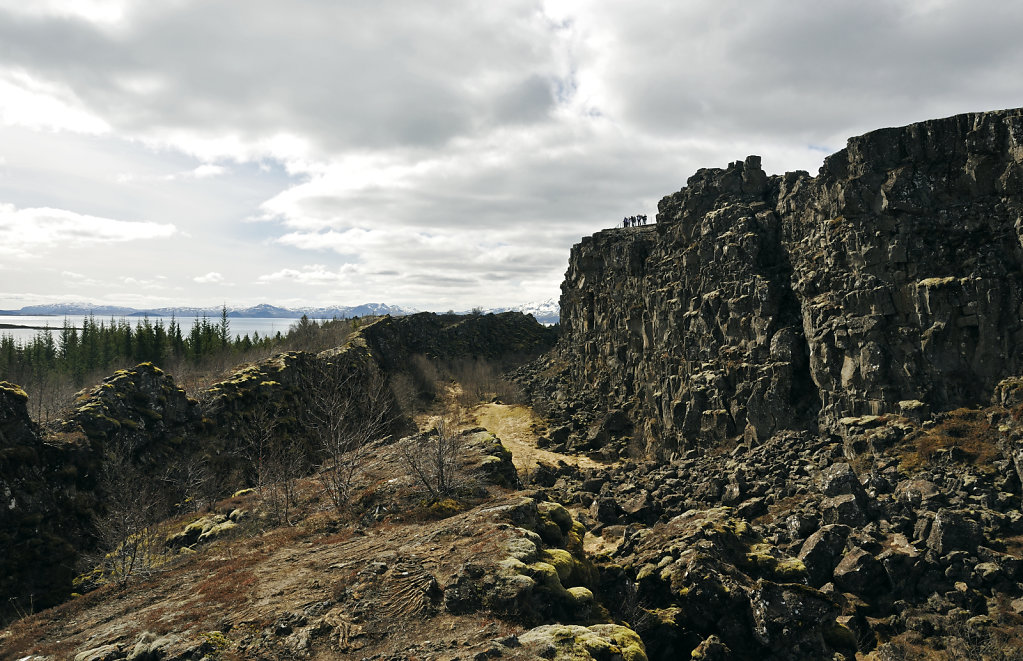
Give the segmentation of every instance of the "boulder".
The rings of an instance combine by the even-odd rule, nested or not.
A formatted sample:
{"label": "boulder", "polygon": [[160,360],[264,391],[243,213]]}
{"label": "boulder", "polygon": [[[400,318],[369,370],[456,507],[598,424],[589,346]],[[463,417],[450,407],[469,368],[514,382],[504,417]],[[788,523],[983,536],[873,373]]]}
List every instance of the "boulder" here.
{"label": "boulder", "polygon": [[819,587],[831,581],[834,570],[843,554],[847,538],[851,530],[847,525],[831,524],[824,526],[808,538],[803,544],[799,552],[798,557],[806,567],[810,585]]}
{"label": "boulder", "polygon": [[971,552],[976,552],[978,545],[984,541],[983,532],[979,524],[971,518],[972,512],[965,510],[954,510],[943,508],[938,510],[927,538],[927,547],[939,555],[943,555],[956,550]]}
{"label": "boulder", "polygon": [[835,586],[842,590],[867,599],[888,591],[891,585],[884,567],[872,554],[860,548],[855,547],[846,552],[835,568],[833,573]]}

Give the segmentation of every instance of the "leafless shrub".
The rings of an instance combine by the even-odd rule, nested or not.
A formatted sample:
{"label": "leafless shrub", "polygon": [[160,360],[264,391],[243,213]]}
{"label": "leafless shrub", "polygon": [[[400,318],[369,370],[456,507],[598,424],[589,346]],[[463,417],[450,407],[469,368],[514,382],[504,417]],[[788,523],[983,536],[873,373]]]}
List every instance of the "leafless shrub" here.
{"label": "leafless shrub", "polygon": [[134,437],[125,437],[108,449],[101,469],[100,484],[104,499],[103,514],[96,517],[95,528],[102,554],[97,560],[101,582],[117,581],[122,584],[135,575],[149,572],[165,562],[162,540],[157,523],[168,513],[161,483],[154,479],[133,460],[133,452],[139,441]]}
{"label": "leafless shrub", "polygon": [[406,439],[399,448],[402,462],[410,478],[424,488],[432,501],[437,501],[455,494],[461,490],[473,487],[478,481],[478,477],[464,467],[466,447],[464,435],[458,432],[456,425],[450,417],[439,419],[432,431]]}
{"label": "leafless shrub", "polygon": [[447,361],[445,365],[452,379],[460,385],[462,391],[458,401],[462,406],[469,407],[482,402],[499,402],[507,404],[521,403],[523,399],[522,394],[518,387],[503,376],[500,370],[493,362],[478,358],[458,358]]}
{"label": "leafless shrub", "polygon": [[210,509],[223,492],[222,481],[212,468],[207,457],[198,453],[185,453],[173,462],[168,472],[168,480],[180,495],[179,509],[183,512],[196,512]]}
{"label": "leafless shrub", "polygon": [[332,357],[319,360],[306,376],[305,385],[311,402],[306,413],[307,421],[323,461],[319,475],[321,485],[339,515],[348,515],[355,479],[365,468],[371,443],[386,435],[393,416],[390,393],[382,378],[376,373],[363,368],[342,352]]}
{"label": "leafless shrub", "polygon": [[308,465],[304,454],[298,444],[290,439],[278,437],[271,446],[265,465],[265,484],[261,492],[261,496],[271,515],[278,524],[292,525],[291,516],[292,510],[298,502],[296,488],[298,479],[305,471]]}

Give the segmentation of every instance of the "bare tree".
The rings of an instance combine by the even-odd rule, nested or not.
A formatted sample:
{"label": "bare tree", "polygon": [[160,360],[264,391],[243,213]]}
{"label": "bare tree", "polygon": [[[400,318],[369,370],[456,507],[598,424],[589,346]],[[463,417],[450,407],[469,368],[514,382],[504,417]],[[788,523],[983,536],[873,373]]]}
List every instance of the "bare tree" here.
{"label": "bare tree", "polygon": [[393,417],[392,396],[381,376],[344,352],[340,352],[332,356],[318,359],[308,374],[305,385],[310,398],[307,420],[323,462],[319,474],[321,484],[338,514],[343,516],[349,513],[355,480],[364,470],[371,443],[387,435]]}
{"label": "bare tree", "polygon": [[103,555],[99,562],[105,576],[122,583],[126,582],[131,576],[151,570],[161,563],[163,543],[156,526],[166,513],[166,504],[159,481],[152,479],[133,459],[133,452],[138,442],[137,438],[130,437],[121,439],[108,449],[101,471],[100,484],[105,501],[102,515],[95,517],[95,528]]}
{"label": "bare tree", "polygon": [[307,470],[308,464],[302,448],[290,438],[282,435],[278,435],[273,438],[263,464],[263,479],[264,485],[260,493],[261,497],[274,519],[280,524],[293,525],[290,518],[292,509],[297,503],[297,479]]}
{"label": "bare tree", "polygon": [[237,451],[247,465],[248,478],[272,516],[279,523],[291,525],[290,514],[292,508],[296,503],[296,481],[308,467],[306,452],[282,427],[279,405],[269,404],[256,407],[247,419],[242,431],[242,439]]}
{"label": "bare tree", "polygon": [[474,476],[464,468],[465,451],[464,436],[457,431],[456,425],[451,418],[440,418],[431,431],[406,440],[400,448],[402,461],[409,475],[425,489],[432,500],[436,501],[456,493],[460,489],[474,484]]}
{"label": "bare tree", "polygon": [[208,458],[200,453],[186,453],[172,462],[167,478],[179,493],[182,511],[198,512],[210,508],[221,494],[221,482],[211,466]]}
{"label": "bare tree", "polygon": [[260,405],[255,407],[242,426],[241,441],[237,451],[247,465],[250,472],[253,486],[261,494],[270,480],[271,464],[270,455],[273,453],[279,426],[279,414],[275,407]]}

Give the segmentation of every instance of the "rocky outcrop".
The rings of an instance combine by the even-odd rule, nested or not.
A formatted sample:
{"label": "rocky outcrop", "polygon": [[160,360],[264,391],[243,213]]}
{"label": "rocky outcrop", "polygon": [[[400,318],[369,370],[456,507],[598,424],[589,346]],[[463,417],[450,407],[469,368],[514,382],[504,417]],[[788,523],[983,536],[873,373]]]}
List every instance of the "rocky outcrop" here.
{"label": "rocky outcrop", "polygon": [[787,175],[779,192],[778,206],[794,268],[792,285],[801,303],[805,333],[811,352],[811,370],[822,400],[822,420],[830,424],[845,416],[897,412],[900,400],[920,400],[936,411],[983,402],[999,379],[1021,372],[1023,281],[1023,110],[960,116],[874,132],[850,140],[847,148],[826,159],[817,179]]}
{"label": "rocky outcrop", "polygon": [[[564,463],[536,472],[548,498],[578,512],[589,533],[613,549],[596,563],[602,579],[597,598],[641,634],[650,659],[665,659],[712,651],[719,658],[780,658],[794,649],[792,658],[831,658],[829,650],[847,654],[881,648],[895,658],[920,658],[926,649],[945,647],[950,658],[967,658],[979,646],[1010,648],[1023,616],[1023,562],[1020,557],[1022,483],[1016,462],[1023,440],[1017,378],[999,383],[990,407],[936,413],[923,422],[900,416],[845,418],[840,426],[842,436],[785,431],[757,444],[689,450],[671,462],[622,462],[604,467],[581,468]],[[814,625],[805,617],[797,624],[785,623],[796,611],[820,617]],[[771,631],[782,632],[780,647],[770,648]]]}
{"label": "rocky outcrop", "polygon": [[60,426],[66,432],[82,432],[98,446],[131,448],[135,459],[147,464],[165,464],[172,453],[181,452],[186,439],[195,437],[201,417],[198,401],[188,398],[183,388],[177,385],[172,377],[148,361],[129,369],[119,370],[90,390],[80,393],[69,419]]}
{"label": "rocky outcrop", "polygon": [[537,355],[553,346],[557,338],[556,330],[539,324],[532,316],[516,312],[461,315],[424,312],[396,318],[387,316],[358,331],[370,350],[385,370],[405,369],[411,355],[420,354],[432,357],[482,357],[493,359],[512,357],[524,358]]}
{"label": "rocky outcrop", "polygon": [[721,658],[793,659],[808,658],[831,658],[841,647],[834,642],[840,638],[839,609],[833,598],[805,584],[807,572],[802,562],[777,550],[726,507],[700,511],[694,509],[663,524],[639,530],[626,537],[611,558],[625,569],[615,588],[622,597],[611,603],[630,604],[646,612],[638,631],[647,640],[654,658],[697,657],[697,647],[719,646]]}
{"label": "rocky outcrop", "polygon": [[[755,155],[722,169],[700,169],[680,192],[661,199],[656,226],[605,230],[574,246],[562,290],[562,337],[556,353],[522,377],[551,416],[568,424],[573,443],[590,449],[607,441],[634,444],[654,455],[737,437],[760,443],[780,429],[836,429],[842,417],[899,413],[913,403],[937,411],[982,402],[1000,379],[1023,371],[1021,308],[1023,301],[1023,109],[960,116],[865,134],[825,161],[818,178],[799,172],[767,177]],[[631,424],[606,438],[599,438],[600,420],[584,412],[593,408],[625,412]]]}
{"label": "rocky outcrop", "polygon": [[87,441],[80,436],[60,435],[44,439],[43,431],[29,418],[26,393],[12,384],[0,381],[0,549],[0,620],[59,603],[70,591],[77,551],[91,524],[90,513],[95,501],[90,491],[94,483],[89,474],[92,464],[92,451]]}
{"label": "rocky outcrop", "polygon": [[[414,353],[435,356],[477,355],[489,358],[535,355],[552,344],[556,333],[520,313],[457,316],[425,313],[402,318],[384,317],[363,326],[342,346],[319,353],[287,352],[241,367],[191,399],[169,374],[149,362],[121,370],[79,394],[67,417],[44,430],[30,419],[26,393],[15,385],[0,381],[0,542],[7,551],[0,559],[0,617],[58,603],[70,594],[78,556],[96,546],[96,521],[110,499],[109,474],[130,467],[132,474],[149,476],[161,503],[181,503],[197,497],[214,500],[252,482],[253,474],[251,444],[254,433],[287,440],[290,450],[305,454],[303,466],[312,467],[324,461],[322,444],[313,439],[311,412],[330,394],[336,413],[356,422],[368,418],[370,401],[388,411],[380,435],[398,437],[411,431],[412,423],[397,407],[387,379],[406,367]],[[507,450],[491,434],[476,434],[471,442],[481,450],[477,468],[491,482],[514,486],[518,480]],[[178,546],[196,541],[186,538]]]}

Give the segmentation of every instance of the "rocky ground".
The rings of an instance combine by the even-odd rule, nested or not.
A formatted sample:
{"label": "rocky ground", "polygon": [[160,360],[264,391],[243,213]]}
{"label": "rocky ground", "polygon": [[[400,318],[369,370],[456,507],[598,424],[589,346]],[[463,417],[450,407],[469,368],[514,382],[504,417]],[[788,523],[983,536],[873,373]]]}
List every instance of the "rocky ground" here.
{"label": "rocky ground", "polygon": [[175,552],[167,566],[125,586],[109,585],[17,623],[0,636],[0,659],[165,659],[238,658],[480,659],[867,658],[1018,658],[1023,607],[1023,523],[1020,480],[1014,464],[1023,435],[1023,391],[1015,381],[1003,383],[991,408],[950,412],[925,419],[863,417],[844,421],[846,436],[825,439],[806,433],[782,433],[759,445],[696,451],[665,465],[625,460],[611,464],[534,447],[545,427],[524,407],[485,403],[472,411],[465,424],[490,423],[531,459],[518,467],[526,490],[507,482],[513,454],[478,427],[466,434],[476,465],[503,463],[474,497],[431,509],[400,469],[400,444],[380,446],[360,483],[361,523],[346,525],[328,513],[315,480],[303,481],[295,526],[274,526],[267,520],[256,492],[221,501],[214,512],[168,521],[165,534]]}
{"label": "rocky ground", "polygon": [[[689,451],[670,463],[631,461],[596,469],[581,469],[567,464],[538,471],[545,495],[575,511],[593,535],[614,541],[595,562],[603,571],[604,593],[633,590],[635,597],[616,600],[644,613],[631,621],[644,640],[651,658],[665,658],[704,645],[714,636],[714,647],[744,658],[791,654],[796,658],[819,658],[830,650],[874,658],[1023,658],[1019,650],[1023,608],[1023,524],[1019,467],[1023,409],[1018,378],[1000,383],[992,407],[957,410],[923,418],[865,416],[843,419],[841,437],[797,432],[778,433],[765,443]],[[771,616],[791,617],[798,612],[802,627],[771,622]],[[626,618],[629,608],[612,614]]]}
{"label": "rocky ground", "polygon": [[[262,408],[286,411],[279,428],[301,440],[317,427],[316,382],[327,366],[344,365],[343,386],[389,380],[393,402],[408,401],[442,368],[470,376],[481,359],[521,366],[524,354],[545,354],[514,373],[533,409],[493,400],[461,416],[458,476],[442,494],[426,492],[406,466],[410,452],[449,436],[429,433],[430,416],[420,417],[418,434],[375,445],[349,510],[333,513],[315,478],[301,482],[299,504],[284,516],[267,492],[237,494],[203,514],[182,515],[162,527],[145,577],[106,584],[0,632],[0,659],[203,659],[256,658],[665,660],[670,659],[1023,659],[1023,243],[1023,109],[965,115],[865,134],[828,159],[816,179],[803,172],[767,177],[757,157],[696,173],[682,190],[661,200],[656,226],[602,231],[573,248],[563,289],[561,337],[520,315],[420,316],[371,323],[335,352],[286,354],[240,370],[194,401],[150,365],[117,374],[83,396],[77,414],[59,434],[46,436],[27,418],[24,391],[0,382],[0,486],[11,505],[0,513],[0,537],[13,551],[0,559],[5,595],[45,594],[49,604],[64,598],[75,555],[87,546],[100,450],[145,437],[150,445],[132,445],[136,465],[159,467],[186,449],[232,468]],[[345,390],[368,419],[369,398],[362,386]],[[391,437],[412,431],[413,420],[401,417]],[[83,578],[82,589],[104,583],[101,575]]]}

